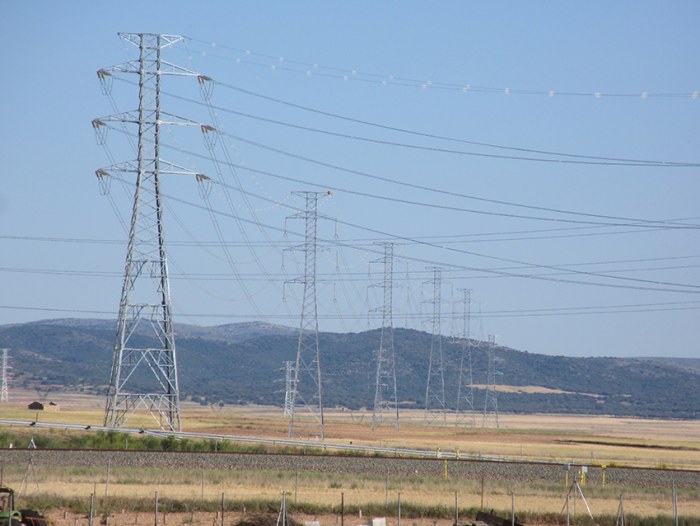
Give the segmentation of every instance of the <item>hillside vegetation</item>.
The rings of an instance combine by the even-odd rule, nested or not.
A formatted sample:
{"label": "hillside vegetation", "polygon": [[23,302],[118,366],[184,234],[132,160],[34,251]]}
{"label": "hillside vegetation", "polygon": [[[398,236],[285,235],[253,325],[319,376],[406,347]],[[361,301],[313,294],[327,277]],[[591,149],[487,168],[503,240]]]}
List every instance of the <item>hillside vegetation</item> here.
{"label": "hillside vegetation", "polygon": [[[700,371],[689,362],[619,358],[577,358],[539,355],[498,346],[496,351],[498,394],[498,406],[501,411],[521,413],[576,413],[665,418],[700,418]],[[255,322],[214,327],[177,326],[177,352],[181,396],[202,403],[282,405],[284,398],[284,362],[295,360],[297,340],[294,330]],[[0,348],[10,348],[13,383],[29,389],[80,391],[103,395],[108,383],[115,335],[114,322],[102,320],[53,320],[25,324],[0,326]],[[325,406],[355,409],[372,406],[374,401],[375,355],[379,340],[379,330],[347,334],[321,333],[320,342]],[[432,335],[408,329],[396,329],[394,334],[399,402],[405,408],[423,408]],[[445,337],[442,341],[444,357],[446,403],[451,409],[456,406],[457,381],[463,341]],[[475,407],[483,409],[486,378],[486,347],[482,342],[471,341]],[[150,343],[145,332],[131,340],[140,345]],[[145,386],[149,378],[136,379]]]}

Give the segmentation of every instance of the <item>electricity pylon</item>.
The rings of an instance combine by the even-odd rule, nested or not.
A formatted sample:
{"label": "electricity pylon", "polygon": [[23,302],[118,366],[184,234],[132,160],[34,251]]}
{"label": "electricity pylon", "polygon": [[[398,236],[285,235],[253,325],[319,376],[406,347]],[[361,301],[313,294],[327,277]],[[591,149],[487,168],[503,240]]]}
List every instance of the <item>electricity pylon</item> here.
{"label": "electricity pylon", "polygon": [[[129,123],[138,125],[137,159],[96,171],[100,182],[114,172],[136,173],[136,182],[117,326],[117,332],[105,410],[104,426],[119,427],[139,408],[146,408],[163,429],[181,430],[181,422],[176,351],[171,308],[171,298],[163,223],[163,198],[161,192],[161,175],[176,173],[194,174],[160,158],[160,127],[164,124],[192,124],[162,111],[160,97],[162,79],[165,75],[198,76],[194,73],[162,60],[162,51],[183,40],[182,36],[141,33],[119,33],[120,38],[139,48],[139,59],[98,71],[105,94],[109,94],[112,74],[138,74],[138,110],[92,121],[96,132],[109,122]],[[144,333],[152,338],[148,341],[143,340]]]}
{"label": "electricity pylon", "polygon": [[492,420],[496,428],[499,428],[499,419],[497,399],[497,394],[495,386],[495,378],[497,374],[495,362],[495,335],[488,335],[487,352],[487,384],[482,424],[482,427],[487,427]]}
{"label": "electricity pylon", "polygon": [[381,423],[392,420],[397,431],[399,427],[399,410],[398,406],[393,329],[393,243],[384,243],[384,256],[375,262],[383,264],[383,280],[379,285],[383,292],[383,305],[380,310],[382,315],[382,325],[379,346],[377,350],[376,377],[374,407],[372,419],[372,430],[376,429]]}
{"label": "electricity pylon", "polygon": [[462,299],[463,313],[462,343],[460,359],[456,413],[456,425],[466,425],[475,426],[474,398],[472,360],[471,331],[471,289],[460,289],[463,295]]}
{"label": "electricity pylon", "polygon": [[292,437],[299,433],[298,411],[303,406],[318,424],[318,438],[324,439],[324,423],[318,325],[316,285],[317,255],[318,248],[317,239],[318,200],[330,192],[323,193],[306,191],[308,192],[294,192],[305,199],[305,209],[292,217],[304,219],[305,225],[305,235],[304,244],[294,248],[304,253],[304,276],[294,281],[303,283],[303,294],[296,360],[293,373],[291,404],[291,411],[288,436]]}
{"label": "electricity pylon", "polygon": [[432,329],[425,402],[424,423],[429,424],[440,419],[444,425],[446,421],[445,388],[441,327],[442,273],[441,268],[433,268],[433,279],[427,283],[433,285],[433,300],[429,302],[433,304],[432,323]]}
{"label": "electricity pylon", "polygon": [[292,407],[293,382],[293,378],[294,362],[290,361],[285,361],[285,396],[284,401],[283,416],[287,417],[291,417],[293,412]]}
{"label": "electricity pylon", "polygon": [[8,348],[4,348],[0,350],[1,354],[2,352],[1,365],[2,370],[1,372],[2,376],[1,381],[0,402],[9,402],[8,385],[8,373],[9,369],[8,362]]}

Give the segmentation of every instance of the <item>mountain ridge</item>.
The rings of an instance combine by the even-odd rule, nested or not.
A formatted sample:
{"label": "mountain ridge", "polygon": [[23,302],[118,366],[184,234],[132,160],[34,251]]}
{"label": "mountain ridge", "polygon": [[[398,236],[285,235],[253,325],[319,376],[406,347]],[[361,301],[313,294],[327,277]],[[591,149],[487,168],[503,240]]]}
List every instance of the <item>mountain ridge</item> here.
{"label": "mountain ridge", "polygon": [[[498,408],[507,412],[598,414],[647,417],[700,418],[700,369],[694,369],[694,360],[598,357],[582,358],[543,355],[496,346],[496,363],[500,373],[497,383],[504,386],[498,393]],[[284,400],[284,361],[295,361],[297,344],[296,329],[258,322],[208,327],[176,324],[181,396],[204,404],[214,403],[282,405]],[[73,390],[101,394],[106,393],[114,343],[116,322],[108,320],[61,319],[0,326],[0,348],[10,348],[13,381],[29,388]],[[375,357],[380,331],[376,329],[359,333],[319,333],[325,405],[352,408],[371,407],[374,401]],[[432,335],[424,332],[400,328],[394,330],[398,398],[402,408],[424,408],[428,361]],[[464,340],[442,337],[447,409],[455,409],[460,355]],[[474,410],[483,409],[486,378],[486,343],[471,339],[474,376]],[[146,345],[150,338],[143,332],[134,337]]]}

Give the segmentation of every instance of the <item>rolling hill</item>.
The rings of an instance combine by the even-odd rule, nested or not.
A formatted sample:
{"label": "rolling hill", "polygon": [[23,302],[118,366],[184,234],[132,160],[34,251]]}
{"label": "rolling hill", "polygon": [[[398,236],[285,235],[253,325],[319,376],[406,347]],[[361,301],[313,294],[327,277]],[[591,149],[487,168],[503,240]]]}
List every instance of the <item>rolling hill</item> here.
{"label": "rolling hill", "polygon": [[[688,419],[700,417],[700,370],[695,362],[674,359],[584,358],[539,355],[498,346],[496,350],[498,397],[500,411],[527,413],[577,413]],[[180,395],[202,403],[253,404],[282,405],[284,399],[283,364],[296,358],[297,335],[293,329],[262,323],[248,323],[206,327],[176,324]],[[62,319],[0,326],[0,348],[10,348],[13,384],[32,389],[77,391],[101,394],[106,392],[114,344],[115,322],[107,320]],[[324,405],[351,408],[372,407],[374,399],[375,353],[379,340],[379,330],[348,334],[322,333],[320,339],[324,397]],[[401,407],[422,409],[424,404],[431,334],[407,329],[394,329],[398,396]],[[461,340],[444,337],[443,341],[446,405],[455,408],[460,354],[464,345]],[[486,348],[482,342],[472,341],[474,408],[483,410],[486,378]],[[146,345],[149,336],[142,334],[137,336]]]}

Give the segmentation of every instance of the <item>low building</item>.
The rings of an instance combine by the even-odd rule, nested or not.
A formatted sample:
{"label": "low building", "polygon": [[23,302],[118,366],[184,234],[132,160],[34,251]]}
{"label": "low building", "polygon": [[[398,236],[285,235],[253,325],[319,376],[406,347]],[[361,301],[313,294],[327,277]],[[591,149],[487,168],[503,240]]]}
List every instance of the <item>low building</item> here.
{"label": "low building", "polygon": [[45,404],[35,401],[28,405],[28,409],[35,411],[58,412],[60,409],[59,404],[52,402]]}

